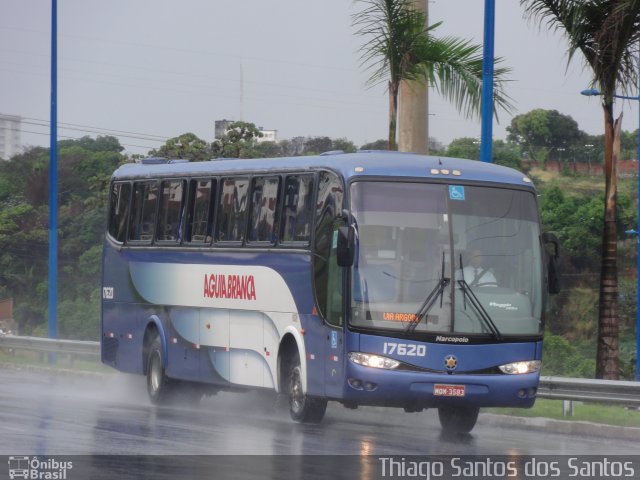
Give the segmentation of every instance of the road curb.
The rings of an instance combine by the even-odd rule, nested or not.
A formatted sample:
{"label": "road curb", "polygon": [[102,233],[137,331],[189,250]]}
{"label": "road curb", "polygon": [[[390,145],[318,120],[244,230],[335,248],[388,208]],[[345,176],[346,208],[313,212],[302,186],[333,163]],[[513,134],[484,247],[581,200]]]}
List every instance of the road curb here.
{"label": "road curb", "polygon": [[485,413],[481,413],[478,419],[478,425],[482,425],[495,427],[497,426],[522,428],[566,435],[629,440],[637,441],[640,436],[640,428],[610,425],[581,421],[558,420],[541,417],[522,417],[510,415],[504,415]]}

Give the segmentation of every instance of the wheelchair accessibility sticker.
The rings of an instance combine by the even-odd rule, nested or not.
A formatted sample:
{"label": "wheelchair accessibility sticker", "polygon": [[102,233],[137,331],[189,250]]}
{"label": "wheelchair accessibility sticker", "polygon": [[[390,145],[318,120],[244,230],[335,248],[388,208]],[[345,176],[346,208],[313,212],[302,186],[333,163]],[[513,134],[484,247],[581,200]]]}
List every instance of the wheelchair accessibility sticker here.
{"label": "wheelchair accessibility sticker", "polygon": [[449,188],[449,196],[451,200],[457,200],[464,201],[465,199],[465,193],[464,186],[460,186],[450,185]]}

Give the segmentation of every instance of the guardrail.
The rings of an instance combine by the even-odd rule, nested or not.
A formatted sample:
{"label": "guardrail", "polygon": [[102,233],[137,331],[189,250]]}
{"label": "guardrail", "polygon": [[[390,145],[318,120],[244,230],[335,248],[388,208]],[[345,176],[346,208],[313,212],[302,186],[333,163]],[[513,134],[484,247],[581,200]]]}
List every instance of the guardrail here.
{"label": "guardrail", "polygon": [[573,401],[610,403],[625,406],[640,408],[640,382],[558,377],[546,376],[541,376],[538,388],[538,397],[542,398],[563,400],[563,416],[573,416]]}
{"label": "guardrail", "polygon": [[[557,377],[551,376],[541,376],[538,391],[538,398],[565,400],[565,413],[570,415],[572,410],[572,401],[595,402],[610,403],[636,407],[640,407],[640,382]],[[90,356],[96,359],[100,359],[100,342],[53,339],[34,337],[26,337],[10,335],[0,335],[0,348],[12,350],[20,349],[69,355],[72,362],[76,355]]]}
{"label": "guardrail", "polygon": [[9,335],[0,335],[0,348],[7,350],[11,353],[16,350],[27,350],[45,353],[54,353],[68,355],[70,365],[72,366],[77,356],[81,356],[99,360],[101,355],[100,342],[42,338],[43,337],[33,337]]}

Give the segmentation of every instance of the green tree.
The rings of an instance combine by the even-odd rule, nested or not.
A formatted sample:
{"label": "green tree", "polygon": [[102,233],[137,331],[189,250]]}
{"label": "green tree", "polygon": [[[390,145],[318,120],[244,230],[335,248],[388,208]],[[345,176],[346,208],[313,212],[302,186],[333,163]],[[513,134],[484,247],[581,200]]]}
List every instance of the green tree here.
{"label": "green tree", "polygon": [[[99,279],[101,267],[101,240],[103,236],[109,178],[115,168],[125,161],[120,144],[114,137],[83,138],[58,142],[59,194],[59,273],[58,280],[60,333],[69,338],[96,339],[99,325],[100,295]],[[14,297],[14,316],[22,333],[37,333],[43,331],[47,313],[48,202],[49,151],[36,146],[0,165],[0,290],[4,296]]]}
{"label": "green tree", "polygon": [[315,137],[309,138],[305,141],[304,146],[304,154],[306,155],[319,154],[325,152],[331,151],[333,148],[333,143],[330,137],[323,136]]}
{"label": "green tree", "polygon": [[283,149],[281,144],[274,142],[262,142],[256,143],[253,147],[253,152],[254,158],[268,158],[279,157],[283,156]]}
{"label": "green tree", "polygon": [[253,152],[254,143],[256,138],[261,138],[263,135],[255,124],[247,122],[234,122],[229,125],[225,134],[220,138],[215,140],[212,144],[212,149],[214,156],[232,158],[251,158],[255,156]]}
{"label": "green tree", "polygon": [[283,150],[283,155],[288,156],[300,156],[304,154],[304,145],[306,140],[305,137],[300,136],[294,137],[288,140],[284,140],[280,142],[281,147]]}
{"label": "green tree", "polygon": [[[468,116],[478,115],[480,107],[482,83],[482,47],[455,37],[437,38],[432,35],[441,22],[425,27],[426,21],[425,14],[412,8],[410,0],[357,0],[365,6],[363,10],[353,15],[353,26],[357,28],[357,35],[364,37],[364,43],[360,50],[362,65],[372,72],[368,81],[369,85],[387,82],[389,101],[389,119],[388,150],[397,150],[396,133],[400,81],[426,81]],[[511,107],[502,87],[509,69],[497,66],[494,71],[494,101],[496,106],[509,110]]]}
{"label": "green tree", "polygon": [[120,153],[125,149],[120,144],[118,138],[111,136],[99,136],[95,139],[89,136],[85,136],[81,138],[73,140],[60,140],[58,143],[58,148],[66,148],[70,146],[76,146],[88,151],[95,152],[111,152]]}
{"label": "green tree", "polygon": [[[583,139],[583,143],[575,146],[575,150],[576,158],[583,163],[594,164],[604,164],[604,152],[605,140],[604,135],[588,135]],[[620,136],[620,159],[627,160],[632,159],[636,159],[637,155],[637,131],[631,132],[622,130]]]}
{"label": "green tree", "polygon": [[543,374],[548,375],[589,378],[593,376],[594,370],[594,362],[585,359],[569,341],[560,336],[552,335],[546,335],[543,353]]}
{"label": "green tree", "polygon": [[[493,163],[513,168],[520,169],[520,159],[521,155],[519,146],[511,142],[506,142],[502,140],[493,140],[492,147],[492,159]],[[448,146],[444,153],[445,156],[476,160],[480,160],[480,142],[477,138],[471,137],[462,137],[453,140]]]}
{"label": "green tree", "polygon": [[621,151],[620,158],[623,160],[633,159],[637,159],[637,130],[633,132],[621,131]]}
{"label": "green tree", "polygon": [[599,317],[596,369],[597,378],[615,379],[619,378],[619,321],[617,309],[618,288],[617,269],[616,203],[617,185],[617,164],[620,154],[620,138],[622,115],[614,119],[613,105],[615,93],[626,93],[634,90],[637,78],[635,67],[636,47],[640,38],[640,0],[520,0],[528,15],[563,33],[568,43],[568,62],[580,51],[586,64],[592,70],[592,84],[602,92],[602,102],[605,138],[604,155],[605,190],[604,225],[602,240],[602,259],[600,272]]}
{"label": "green tree", "polygon": [[339,138],[333,140],[332,145],[332,150],[338,150],[342,151],[346,153],[355,153],[357,150],[357,148],[353,142],[345,138]]}
{"label": "green tree", "polygon": [[446,156],[451,157],[463,158],[464,159],[479,160],[480,156],[480,143],[477,138],[469,137],[463,137],[452,140],[446,150]]}
{"label": "green tree", "polygon": [[342,151],[346,153],[353,153],[357,151],[357,148],[353,142],[345,138],[332,139],[329,137],[321,136],[319,137],[315,137],[307,138],[304,143],[304,154],[306,155],[319,154],[331,151]]}
{"label": "green tree", "polygon": [[[552,231],[558,235],[564,252],[569,258],[571,263],[576,269],[591,270],[596,270],[601,260],[601,248],[600,239],[602,235],[604,203],[604,195],[585,194],[572,196],[566,195],[560,187],[555,185],[540,190],[540,203],[541,219],[545,230]],[[633,203],[627,195],[621,195],[617,205],[618,210],[616,228],[617,235],[623,236],[625,231],[635,224],[635,212]]]}
{"label": "green tree", "polygon": [[202,140],[193,133],[188,132],[176,137],[170,138],[165,144],[158,149],[155,149],[149,152],[149,155],[163,157],[171,159],[187,159],[190,161],[203,161],[211,158],[211,151],[206,141]]}
{"label": "green tree", "polygon": [[359,150],[387,150],[388,148],[388,140],[382,139],[380,139],[373,142],[367,143],[361,146]]}
{"label": "green tree", "polygon": [[577,123],[571,116],[562,114],[556,110],[535,109],[524,114],[515,116],[507,128],[508,135],[507,139],[520,145],[522,149],[528,153],[530,158],[542,166],[549,160],[556,160],[561,159],[563,150],[578,144],[582,144],[586,134],[579,129]]}
{"label": "green tree", "polygon": [[522,155],[520,147],[516,143],[500,140],[493,140],[492,145],[492,151],[493,163],[520,170],[522,168],[521,161]]}

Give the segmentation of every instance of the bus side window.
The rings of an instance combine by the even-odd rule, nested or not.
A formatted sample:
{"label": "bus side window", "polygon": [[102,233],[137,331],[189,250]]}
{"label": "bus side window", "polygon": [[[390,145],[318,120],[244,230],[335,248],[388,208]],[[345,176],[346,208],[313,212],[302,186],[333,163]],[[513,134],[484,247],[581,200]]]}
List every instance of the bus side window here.
{"label": "bus side window", "polygon": [[311,235],[311,223],[313,215],[313,204],[314,184],[312,175],[291,175],[286,178],[284,196],[284,204],[282,232],[281,237],[283,242],[302,242],[309,243]]}
{"label": "bus side window", "polygon": [[129,228],[128,232],[129,236],[128,240],[143,243],[151,243],[155,225],[155,218],[158,195],[158,185],[156,181],[134,182],[133,199]]}
{"label": "bus side window", "polygon": [[156,236],[156,241],[164,241],[177,243],[180,239],[181,233],[180,228],[182,216],[184,196],[184,186],[185,182],[182,180],[168,180],[161,183],[159,212],[157,225]]}
{"label": "bus side window", "polygon": [[187,214],[185,241],[191,243],[210,243],[212,238],[213,220],[213,204],[212,202],[215,196],[216,181],[211,179],[191,179],[189,189],[189,198]]}
{"label": "bus side window", "polygon": [[111,237],[118,242],[123,243],[126,237],[126,230],[131,198],[131,185],[128,183],[113,183],[110,195],[109,223],[108,231]]}
{"label": "bus side window", "polygon": [[275,244],[276,238],[278,214],[280,177],[275,176],[273,177],[255,177],[252,181],[252,193],[251,210],[249,214],[249,228],[247,238],[249,242],[267,242],[271,245]]}
{"label": "bus side window", "polygon": [[241,242],[245,239],[245,234],[247,215],[247,201],[249,181],[248,178],[225,178],[221,183],[216,226],[216,242]]}
{"label": "bus side window", "polygon": [[338,227],[344,223],[336,218],[342,213],[343,197],[344,191],[341,182],[335,174],[327,172],[321,172],[319,176],[318,189],[318,196],[316,208],[316,220],[313,261],[314,265],[314,289],[319,312],[328,323],[340,327],[343,323],[343,281],[345,268],[338,267],[336,257],[336,244],[334,240]]}

